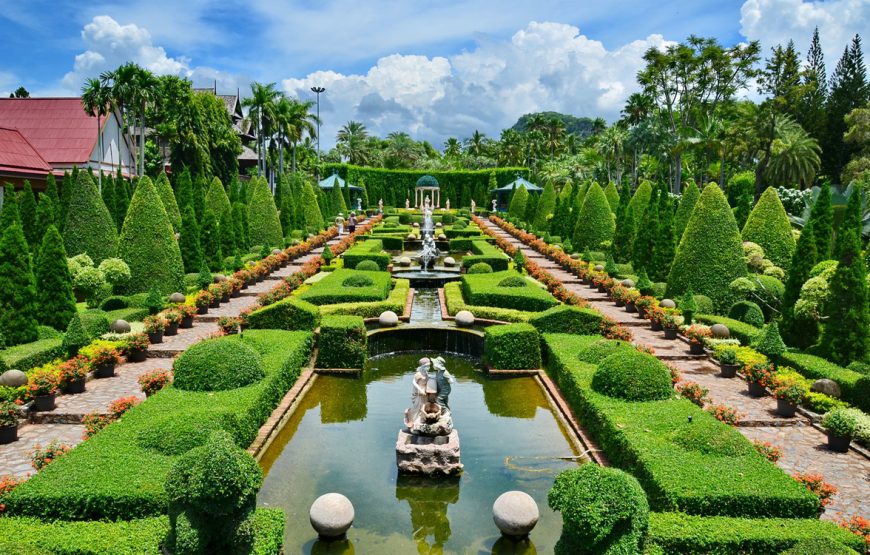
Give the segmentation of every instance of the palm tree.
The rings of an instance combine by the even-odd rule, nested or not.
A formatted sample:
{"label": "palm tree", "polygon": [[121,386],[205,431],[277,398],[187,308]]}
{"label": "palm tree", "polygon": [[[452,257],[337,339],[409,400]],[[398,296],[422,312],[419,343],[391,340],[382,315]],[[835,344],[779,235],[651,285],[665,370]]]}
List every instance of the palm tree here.
{"label": "palm tree", "polygon": [[300,101],[292,98],[289,102],[290,110],[286,122],[286,133],[285,137],[290,141],[292,148],[292,171],[296,173],[297,144],[306,136],[316,139],[318,118],[311,111],[315,104],[313,100]]}
{"label": "palm tree", "polygon": [[771,156],[766,175],[783,186],[789,186],[796,183],[802,189],[811,184],[819,170],[821,148],[816,139],[812,137],[790,116],[784,114],[776,124],[776,138],[773,143]]}
{"label": "palm tree", "polygon": [[616,182],[621,184],[622,172],[622,159],[624,150],[623,146],[628,136],[628,132],[621,125],[615,124],[602,132],[598,137],[597,148],[605,162],[607,177],[608,181],[611,181],[611,167],[615,165],[616,177]]}
{"label": "palm tree", "polygon": [[153,73],[146,69],[136,66],[138,71],[136,72],[134,84],[135,84],[134,93],[132,99],[132,104],[140,108],[139,117],[140,126],[139,133],[140,138],[139,151],[139,163],[138,176],[144,175],[145,147],[145,120],[146,106],[155,99],[156,91],[157,81]]}
{"label": "palm tree", "polygon": [[368,162],[369,156],[367,145],[368,131],[363,123],[355,121],[350,121],[340,128],[337,134],[337,147],[340,154],[347,159],[350,164],[360,165]]}
{"label": "palm tree", "polygon": [[109,87],[110,92],[109,96],[113,109],[118,111],[121,119],[118,125],[118,141],[120,149],[122,127],[124,134],[129,134],[128,107],[132,105],[135,94],[136,83],[139,67],[131,62],[122,65],[112,71],[103,72],[100,77],[104,86]]}
{"label": "palm tree", "polygon": [[488,140],[485,134],[481,133],[477,130],[475,130],[470,138],[466,140],[466,151],[473,156],[485,156]]}
{"label": "palm tree", "polygon": [[385,150],[385,166],[392,168],[411,168],[422,156],[422,147],[406,133],[402,132],[392,132],[387,137],[387,147]]}
{"label": "palm tree", "polygon": [[276,83],[265,84],[254,82],[251,85],[251,96],[243,100],[243,106],[249,107],[249,116],[255,123],[257,138],[258,170],[262,176],[266,173],[266,157],[265,153],[266,141],[266,130],[273,119],[275,102],[282,95],[276,88]]}
{"label": "palm tree", "polygon": [[700,172],[698,183],[703,183],[703,173],[706,168],[708,154],[714,154],[718,159],[720,163],[720,171],[719,184],[721,188],[725,188],[724,178],[725,164],[724,156],[725,152],[725,126],[722,120],[713,113],[708,116],[702,116],[700,120],[697,128],[691,129],[693,135],[685,140],[690,144],[697,145],[701,152],[702,163],[699,168]]}
{"label": "palm tree", "polygon": [[497,158],[500,165],[505,166],[518,166],[523,163],[524,153],[524,137],[518,131],[511,129],[506,129],[502,131],[498,145],[498,154]]}
{"label": "palm tree", "polygon": [[[101,117],[107,116],[110,102],[110,90],[98,78],[88,78],[82,88],[81,104],[85,112],[91,116],[97,118],[97,125],[98,141],[100,156],[99,163],[102,164],[103,151],[102,128]],[[102,190],[102,170],[98,175],[98,186],[101,193]]]}
{"label": "palm tree", "polygon": [[453,137],[449,137],[444,143],[444,156],[447,157],[456,158],[460,156],[462,152],[462,147],[461,143],[457,138]]}
{"label": "palm tree", "polygon": [[556,118],[549,118],[546,122],[545,126],[543,130],[545,137],[545,148],[549,150],[551,157],[555,157],[556,153],[562,149],[566,131],[564,122]]}

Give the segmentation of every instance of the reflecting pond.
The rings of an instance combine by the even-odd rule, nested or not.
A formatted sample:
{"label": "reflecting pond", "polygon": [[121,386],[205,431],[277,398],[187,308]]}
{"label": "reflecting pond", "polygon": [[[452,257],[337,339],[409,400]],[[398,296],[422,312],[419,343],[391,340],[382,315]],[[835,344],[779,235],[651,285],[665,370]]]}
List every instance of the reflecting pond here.
{"label": "reflecting pond", "polygon": [[[282,507],[287,515],[284,553],[387,553],[551,553],[561,531],[561,516],[547,508],[546,495],[558,471],[574,466],[577,454],[533,377],[493,379],[480,372],[475,359],[444,354],[449,371],[457,378],[449,401],[459,435],[464,474],[454,479],[398,476],[395,461],[395,444],[405,408],[410,404],[411,379],[421,353],[403,353],[370,358],[362,378],[320,375],[260,461],[267,475],[257,501],[261,506]],[[542,517],[527,543],[501,541],[491,515],[492,502],[503,492],[511,490],[524,490],[537,501]],[[329,543],[318,540],[308,521],[308,508],[319,495],[334,491],[346,495],[354,505],[356,517],[346,541]]]}

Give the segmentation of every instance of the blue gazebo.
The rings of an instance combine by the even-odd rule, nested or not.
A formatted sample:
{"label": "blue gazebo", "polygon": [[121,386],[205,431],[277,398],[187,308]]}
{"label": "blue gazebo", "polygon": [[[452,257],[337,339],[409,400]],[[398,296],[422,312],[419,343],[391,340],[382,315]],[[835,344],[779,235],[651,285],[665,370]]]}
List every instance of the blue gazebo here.
{"label": "blue gazebo", "polygon": [[337,173],[333,173],[332,175],[318,182],[319,188],[327,192],[331,191],[337,182],[339,187],[343,189],[347,186],[352,201],[357,198],[361,198],[362,187],[356,186],[345,182]]}
{"label": "blue gazebo", "polygon": [[498,210],[507,210],[509,201],[512,192],[522,186],[530,193],[540,194],[544,189],[530,182],[518,174],[516,179],[512,182],[490,191],[496,197]]}

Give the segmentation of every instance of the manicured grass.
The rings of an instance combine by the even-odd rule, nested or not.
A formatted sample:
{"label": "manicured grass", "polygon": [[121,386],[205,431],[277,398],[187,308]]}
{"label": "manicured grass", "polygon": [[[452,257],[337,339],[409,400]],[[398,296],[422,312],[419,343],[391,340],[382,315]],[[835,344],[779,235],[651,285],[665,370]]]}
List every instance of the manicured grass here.
{"label": "manicured grass", "polygon": [[385,300],[389,296],[391,280],[390,274],[386,272],[373,272],[344,269],[340,269],[331,273],[300,294],[298,298],[319,306],[347,302],[372,302]]}
{"label": "manicured grass", "polygon": [[372,302],[349,302],[325,305],[319,306],[321,315],[353,315],[360,316],[364,318],[372,318],[377,317],[383,312],[389,310],[394,312],[399,315],[403,313],[408,294],[410,287],[410,282],[406,279],[396,279],[392,289],[385,300]]}
{"label": "manicured grass", "polygon": [[536,313],[518,310],[478,305],[467,304],[463,297],[461,282],[451,282],[445,284],[444,288],[445,302],[447,309],[449,315],[454,316],[461,310],[467,310],[471,312],[478,318],[508,322],[528,322]]}
{"label": "manicured grass", "polygon": [[489,264],[495,272],[506,271],[508,268],[509,257],[498,248],[485,240],[472,240],[470,244],[470,250],[473,254],[463,258],[461,267],[468,268],[477,263],[482,262]]}
{"label": "manicured grass", "polygon": [[[543,311],[560,304],[553,296],[534,282],[525,278],[515,271],[512,270],[487,274],[467,274],[462,276],[462,289],[464,298],[467,303],[477,306],[488,306],[534,312]],[[508,284],[520,284],[520,286],[509,286]]]}
{"label": "manicured grass", "polygon": [[390,263],[390,255],[383,251],[383,245],[382,241],[375,239],[370,239],[363,242],[357,243],[343,254],[344,264],[345,268],[355,268],[358,263],[364,260],[371,260],[377,263],[380,269],[385,271]]}

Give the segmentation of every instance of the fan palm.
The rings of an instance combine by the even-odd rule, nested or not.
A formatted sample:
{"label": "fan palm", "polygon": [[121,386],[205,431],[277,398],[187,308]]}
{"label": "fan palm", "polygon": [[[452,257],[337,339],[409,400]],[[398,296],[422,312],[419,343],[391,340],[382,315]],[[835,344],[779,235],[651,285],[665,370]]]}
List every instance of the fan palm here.
{"label": "fan palm", "polygon": [[350,121],[340,128],[337,134],[337,148],[340,154],[347,159],[348,163],[359,165],[367,163],[369,159],[368,136],[368,131],[363,123],[355,121]]}
{"label": "fan palm", "polygon": [[798,184],[800,188],[805,188],[813,181],[819,169],[821,148],[816,139],[810,136],[794,119],[787,115],[778,120],[776,126],[776,137],[773,143],[771,157],[767,170],[768,177],[773,180],[784,185]]}

